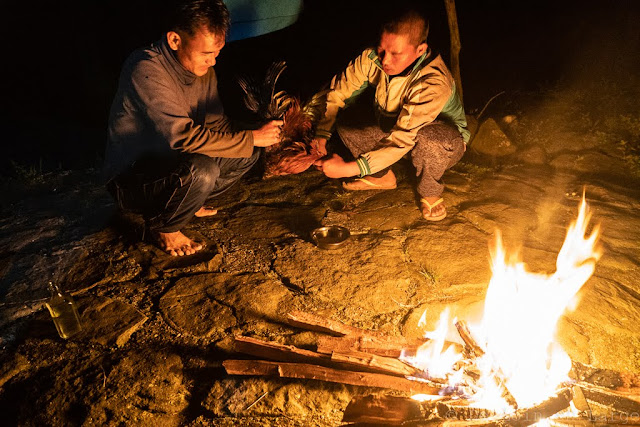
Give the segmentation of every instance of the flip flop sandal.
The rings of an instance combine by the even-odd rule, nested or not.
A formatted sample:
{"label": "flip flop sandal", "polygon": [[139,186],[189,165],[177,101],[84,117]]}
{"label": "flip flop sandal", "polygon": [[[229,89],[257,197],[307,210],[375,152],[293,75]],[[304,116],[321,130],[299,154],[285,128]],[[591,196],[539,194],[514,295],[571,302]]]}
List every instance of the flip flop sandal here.
{"label": "flip flop sandal", "polygon": [[[438,199],[437,201],[432,204],[427,201],[427,200],[423,198],[419,201],[423,204],[428,208],[429,208],[429,214],[430,214],[434,207],[438,206],[440,204],[444,202],[443,198]],[[429,221],[439,221],[444,219],[447,215],[446,208],[445,211],[441,214],[437,216],[426,216],[423,211],[422,215],[424,217],[423,218]]]}
{"label": "flip flop sandal", "polygon": [[393,189],[397,188],[397,184],[385,185],[377,184],[365,178],[356,178],[356,179],[342,183],[343,188],[347,190],[380,190]]}

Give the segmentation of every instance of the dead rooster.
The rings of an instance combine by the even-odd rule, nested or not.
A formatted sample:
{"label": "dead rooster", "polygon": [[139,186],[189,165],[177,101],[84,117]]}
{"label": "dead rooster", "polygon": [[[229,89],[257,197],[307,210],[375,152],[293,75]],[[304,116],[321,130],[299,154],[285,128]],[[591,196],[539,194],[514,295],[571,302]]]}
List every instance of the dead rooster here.
{"label": "dead rooster", "polygon": [[281,142],[266,148],[265,153],[266,162],[265,177],[280,175],[295,174],[303,172],[322,156],[311,151],[310,145],[315,129],[315,124],[325,113],[327,89],[316,94],[302,106],[299,99],[283,91],[275,92],[275,86],[278,79],[286,67],[286,63],[281,61],[271,65],[268,70],[263,81],[259,82],[246,78],[240,78],[238,81],[245,95],[244,101],[247,108],[258,115],[261,120],[283,120],[282,138]]}

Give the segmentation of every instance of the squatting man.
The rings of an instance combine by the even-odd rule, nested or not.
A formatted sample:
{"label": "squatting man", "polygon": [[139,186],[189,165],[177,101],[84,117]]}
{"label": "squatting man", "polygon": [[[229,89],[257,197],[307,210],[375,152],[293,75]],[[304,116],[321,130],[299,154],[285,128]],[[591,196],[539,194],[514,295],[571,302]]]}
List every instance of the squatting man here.
{"label": "squatting man", "polygon": [[260,152],[254,147],[265,147],[279,142],[282,121],[271,121],[256,130],[237,130],[225,115],[218,91],[216,74],[213,67],[224,44],[229,24],[229,13],[222,0],[181,0],[176,9],[169,14],[173,22],[160,40],[149,47],[133,52],[126,61],[121,72],[118,89],[110,112],[105,167],[108,188],[119,208],[142,213],[148,233],[157,245],[173,256],[191,255],[203,247],[180,232],[192,218],[213,215],[216,211],[206,207],[208,202],[232,186],[256,163]]}
{"label": "squatting man", "polygon": [[[464,153],[470,134],[466,127],[466,117],[452,76],[440,55],[435,54],[427,44],[428,22],[418,11],[408,9],[391,16],[382,27],[377,49],[366,49],[332,80],[324,118],[319,122],[312,148],[325,157],[315,163],[328,178],[357,178],[344,181],[342,186],[348,190],[383,190],[396,188],[396,177],[390,167],[406,155],[410,156],[417,175],[417,191],[420,197],[421,213],[426,220],[437,221],[444,219],[447,213],[441,195],[444,189],[442,174],[460,160]],[[334,128],[355,159],[347,162],[337,154],[327,155],[327,141],[331,138]],[[372,112],[369,104],[353,102],[368,86],[375,90]]]}

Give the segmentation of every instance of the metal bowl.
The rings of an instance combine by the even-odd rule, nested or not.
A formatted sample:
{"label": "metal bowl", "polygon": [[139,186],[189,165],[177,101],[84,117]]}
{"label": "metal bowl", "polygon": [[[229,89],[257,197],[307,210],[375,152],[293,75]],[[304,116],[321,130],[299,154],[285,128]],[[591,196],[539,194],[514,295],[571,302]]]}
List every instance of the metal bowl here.
{"label": "metal bowl", "polygon": [[333,249],[338,248],[343,245],[350,236],[350,232],[347,228],[340,226],[325,226],[313,230],[312,237],[317,246],[322,249]]}

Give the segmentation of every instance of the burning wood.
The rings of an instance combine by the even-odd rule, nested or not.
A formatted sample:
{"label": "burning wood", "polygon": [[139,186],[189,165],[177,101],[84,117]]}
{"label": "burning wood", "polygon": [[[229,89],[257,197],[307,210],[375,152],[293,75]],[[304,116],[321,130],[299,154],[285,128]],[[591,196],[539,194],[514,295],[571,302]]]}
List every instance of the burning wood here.
{"label": "burning wood", "polygon": [[357,397],[352,400],[345,410],[342,421],[346,423],[360,423],[389,424],[398,425],[409,420],[423,418],[422,412],[419,403],[414,400],[398,396],[370,396]]}
{"label": "burning wood", "polygon": [[[429,340],[423,338],[413,339],[407,339],[403,337],[379,336],[370,336],[366,335],[360,336],[347,335],[342,337],[328,336],[322,336],[318,338],[317,345],[317,351],[321,353],[325,353],[329,354],[335,351],[342,352],[355,351],[359,351],[382,356],[398,358],[403,354],[408,355],[415,355],[419,347]],[[458,343],[446,342],[445,345],[454,347],[456,351],[461,352],[463,348]]]}
{"label": "burning wood", "polygon": [[[228,360],[222,363],[229,375],[275,376],[285,378],[309,379],[368,387],[374,387],[427,396],[428,402],[419,403],[407,397],[394,396],[356,397],[345,413],[344,423],[378,423],[397,424],[413,420],[422,425],[439,425],[452,427],[475,426],[502,426],[521,427],[530,425],[566,409],[571,401],[589,417],[563,418],[550,421],[551,425],[592,425],[595,415],[588,406],[596,404],[606,408],[620,420],[627,414],[640,413],[640,394],[637,389],[614,390],[579,381],[573,387],[560,390],[556,395],[537,405],[519,409],[509,415],[496,415],[496,411],[469,400],[444,395],[457,392],[449,390],[447,386],[416,377],[418,369],[395,357],[388,357],[377,354],[402,347],[401,343],[415,345],[429,340],[409,340],[403,337],[397,338],[373,331],[368,331],[308,313],[294,311],[288,315],[290,322],[304,328],[340,336],[321,336],[318,340],[318,352],[289,345],[241,336],[235,338],[236,351],[269,360]],[[470,387],[474,386],[480,376],[474,365],[476,359],[483,356],[485,350],[477,342],[465,322],[460,321],[455,323],[465,344],[464,348],[470,357],[458,363],[457,368],[464,374],[462,378]],[[601,425],[616,425],[612,421]],[[625,425],[638,425],[628,421]],[[361,351],[371,347],[371,352]]]}
{"label": "burning wood", "polygon": [[[465,321],[460,320],[455,323],[455,325],[461,337],[465,343],[469,352],[475,357],[482,357],[486,353],[473,337]],[[493,371],[493,377],[496,383],[501,390],[501,394],[508,404],[515,409],[518,409],[518,404],[506,385],[506,378],[502,371],[499,368]]]}

